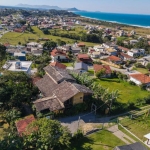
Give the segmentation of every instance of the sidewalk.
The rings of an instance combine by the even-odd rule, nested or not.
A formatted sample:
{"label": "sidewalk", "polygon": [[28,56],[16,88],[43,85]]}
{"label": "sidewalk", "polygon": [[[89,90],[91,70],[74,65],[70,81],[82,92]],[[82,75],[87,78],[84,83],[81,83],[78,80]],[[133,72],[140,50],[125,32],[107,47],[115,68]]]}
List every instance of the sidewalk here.
{"label": "sidewalk", "polygon": [[118,125],[115,125],[111,127],[107,129],[107,130],[111,132],[117,137],[123,141],[124,143],[129,144],[137,142],[131,138],[118,129]]}

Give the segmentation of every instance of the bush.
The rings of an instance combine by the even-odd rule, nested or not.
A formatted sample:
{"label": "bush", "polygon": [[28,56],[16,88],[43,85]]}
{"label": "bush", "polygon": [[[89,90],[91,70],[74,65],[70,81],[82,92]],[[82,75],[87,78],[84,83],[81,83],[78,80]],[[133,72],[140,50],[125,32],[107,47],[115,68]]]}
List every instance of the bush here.
{"label": "bush", "polygon": [[82,138],[84,137],[82,136],[84,136],[82,131],[78,129],[76,133],[75,132],[72,138],[72,140],[78,140]]}
{"label": "bush", "polygon": [[129,84],[132,85],[136,85],[133,81],[129,81]]}
{"label": "bush", "polygon": [[135,103],[131,102],[128,102],[128,108],[131,109],[135,109],[136,108]]}

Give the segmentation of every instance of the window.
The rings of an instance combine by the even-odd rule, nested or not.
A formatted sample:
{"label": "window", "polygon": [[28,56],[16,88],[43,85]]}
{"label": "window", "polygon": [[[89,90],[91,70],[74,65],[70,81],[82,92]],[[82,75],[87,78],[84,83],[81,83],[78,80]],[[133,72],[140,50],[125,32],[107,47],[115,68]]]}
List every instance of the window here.
{"label": "window", "polygon": [[83,97],[80,97],[80,99],[83,99]]}

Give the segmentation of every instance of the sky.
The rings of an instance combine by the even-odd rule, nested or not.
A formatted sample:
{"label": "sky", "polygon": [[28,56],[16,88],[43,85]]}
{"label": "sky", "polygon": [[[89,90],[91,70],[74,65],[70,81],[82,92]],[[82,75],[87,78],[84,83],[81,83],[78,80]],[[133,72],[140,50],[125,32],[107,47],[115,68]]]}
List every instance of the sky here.
{"label": "sky", "polygon": [[25,4],[36,5],[43,5],[58,6],[62,8],[70,8],[75,7],[81,10],[93,11],[110,12],[123,13],[127,13],[146,14],[150,14],[150,8],[149,10],[150,4],[150,0],[0,0],[0,5],[11,6],[13,6],[21,3]]}

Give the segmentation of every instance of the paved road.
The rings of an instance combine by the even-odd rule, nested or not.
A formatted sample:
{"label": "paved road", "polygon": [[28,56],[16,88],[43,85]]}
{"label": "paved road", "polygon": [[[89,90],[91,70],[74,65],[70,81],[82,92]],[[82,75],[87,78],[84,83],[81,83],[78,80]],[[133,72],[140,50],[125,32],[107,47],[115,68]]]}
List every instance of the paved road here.
{"label": "paved road", "polygon": [[117,71],[123,73],[121,74],[126,74],[126,75],[130,74],[134,73],[132,74],[139,73],[141,73],[135,70],[132,70],[132,68],[129,68],[130,71],[127,71],[127,69],[120,69],[110,66],[111,70]]}

